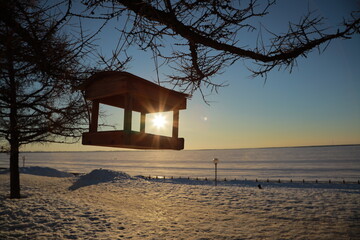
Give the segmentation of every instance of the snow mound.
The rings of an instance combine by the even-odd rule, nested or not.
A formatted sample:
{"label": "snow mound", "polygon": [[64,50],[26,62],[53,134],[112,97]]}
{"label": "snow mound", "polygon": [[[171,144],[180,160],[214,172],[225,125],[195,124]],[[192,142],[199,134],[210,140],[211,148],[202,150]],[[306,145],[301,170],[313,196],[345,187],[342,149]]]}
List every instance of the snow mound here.
{"label": "snow mound", "polygon": [[23,167],[19,169],[20,173],[35,175],[51,177],[71,177],[75,176],[73,174],[57,170],[52,168],[46,167],[32,166],[34,167]]}
{"label": "snow mound", "polygon": [[71,190],[75,190],[79,188],[91,185],[93,185],[105,182],[110,182],[118,180],[128,179],[132,179],[133,178],[129,175],[123,172],[116,171],[104,169],[96,169],[91,172],[80,177],[69,189]]}

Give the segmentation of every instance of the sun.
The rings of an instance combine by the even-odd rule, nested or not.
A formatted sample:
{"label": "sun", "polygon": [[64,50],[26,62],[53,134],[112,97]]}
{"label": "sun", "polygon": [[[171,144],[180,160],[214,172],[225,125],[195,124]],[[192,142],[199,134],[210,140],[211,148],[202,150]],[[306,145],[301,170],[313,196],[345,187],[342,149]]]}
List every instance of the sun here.
{"label": "sun", "polygon": [[159,129],[164,128],[167,123],[166,117],[164,115],[158,114],[157,115],[156,114],[152,120],[153,126],[154,126]]}

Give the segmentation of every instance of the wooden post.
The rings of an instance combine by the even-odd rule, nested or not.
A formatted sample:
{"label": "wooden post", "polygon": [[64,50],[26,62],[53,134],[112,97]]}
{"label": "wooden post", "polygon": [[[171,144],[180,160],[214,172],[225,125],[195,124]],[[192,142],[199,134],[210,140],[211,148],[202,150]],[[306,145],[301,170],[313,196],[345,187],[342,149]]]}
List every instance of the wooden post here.
{"label": "wooden post", "polygon": [[124,131],[128,133],[130,133],[132,128],[131,123],[132,125],[132,98],[130,94],[126,94],[125,97],[124,117]]}
{"label": "wooden post", "polygon": [[89,129],[90,132],[97,132],[98,123],[99,107],[99,100],[93,100],[92,104],[92,108],[91,119]]}
{"label": "wooden post", "polygon": [[178,132],[179,116],[179,110],[177,109],[176,108],[173,112],[173,122],[172,137],[174,138],[178,138]]}
{"label": "wooden post", "polygon": [[141,114],[140,125],[140,131],[141,133],[145,133],[145,127],[146,117],[146,113],[142,112]]}

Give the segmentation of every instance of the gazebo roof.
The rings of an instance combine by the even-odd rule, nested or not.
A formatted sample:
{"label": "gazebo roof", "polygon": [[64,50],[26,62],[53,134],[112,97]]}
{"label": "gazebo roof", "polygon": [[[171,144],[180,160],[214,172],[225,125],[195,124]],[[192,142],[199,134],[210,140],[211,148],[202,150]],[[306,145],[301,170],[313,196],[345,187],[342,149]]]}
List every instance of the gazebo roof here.
{"label": "gazebo roof", "polygon": [[130,96],[132,100],[132,110],[145,113],[160,112],[186,109],[186,99],[188,95],[183,93],[168,89],[160,86],[156,84],[127,72],[113,71],[105,71],[103,72],[95,73],[83,84],[78,88],[85,91],[85,98],[92,101],[97,100],[101,103],[116,107],[124,108],[126,103],[127,96]]}

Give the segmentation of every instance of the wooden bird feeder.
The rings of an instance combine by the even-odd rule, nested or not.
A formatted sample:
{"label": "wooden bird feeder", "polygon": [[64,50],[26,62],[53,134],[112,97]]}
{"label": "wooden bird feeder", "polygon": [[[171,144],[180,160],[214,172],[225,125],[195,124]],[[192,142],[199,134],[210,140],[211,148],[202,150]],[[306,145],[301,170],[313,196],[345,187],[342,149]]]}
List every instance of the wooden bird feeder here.
{"label": "wooden bird feeder", "polygon": [[[85,98],[92,101],[92,106],[89,132],[83,133],[82,142],[83,145],[91,145],[123,148],[146,149],[167,149],[180,150],[184,148],[184,138],[178,138],[179,110],[186,109],[186,104],[187,94],[182,93],[167,89],[127,72],[111,71],[106,71],[94,74],[82,85],[78,89],[85,91]],[[124,119],[123,130],[107,131],[98,131],[99,103],[124,109]],[[172,137],[150,134],[145,132],[145,126],[146,114],[151,113],[173,111]],[[140,131],[132,131],[132,111],[141,112],[140,123]]]}

